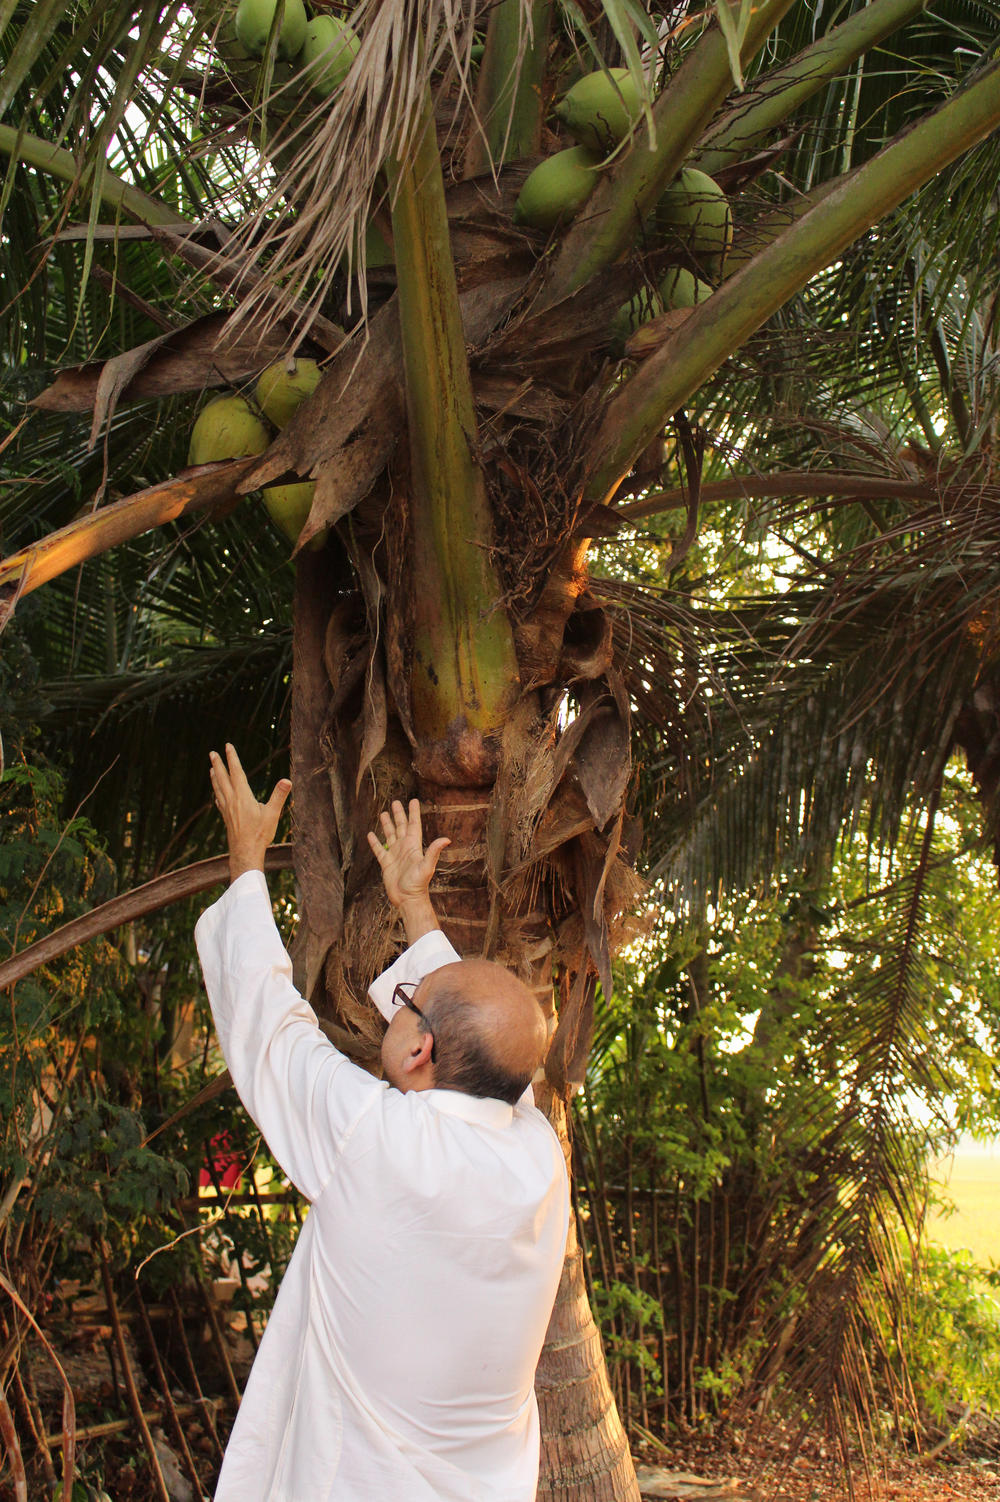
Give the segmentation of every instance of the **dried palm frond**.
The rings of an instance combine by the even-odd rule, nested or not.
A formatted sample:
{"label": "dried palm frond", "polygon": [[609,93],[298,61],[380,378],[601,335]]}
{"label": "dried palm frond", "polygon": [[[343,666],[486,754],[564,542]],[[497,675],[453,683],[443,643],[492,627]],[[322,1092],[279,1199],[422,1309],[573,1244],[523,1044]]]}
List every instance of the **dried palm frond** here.
{"label": "dried palm frond", "polygon": [[[281,288],[266,310],[265,322],[291,315],[298,301],[297,330],[306,331],[343,260],[364,273],[364,226],[374,206],[385,196],[379,176],[387,160],[407,156],[434,76],[450,63],[461,98],[469,99],[469,70],[474,27],[489,7],[472,0],[465,6],[450,0],[363,0],[350,16],[361,46],[331,105],[317,106],[275,143],[275,154],[289,161],[270,186],[255,213],[240,226],[229,246],[229,255],[241,253],[247,268],[261,257],[268,265],[268,285]],[[250,292],[241,305],[239,318],[260,317],[265,297],[263,284]],[[364,276],[357,277],[362,315],[366,306]],[[525,36],[530,36],[530,5],[525,1]]]}

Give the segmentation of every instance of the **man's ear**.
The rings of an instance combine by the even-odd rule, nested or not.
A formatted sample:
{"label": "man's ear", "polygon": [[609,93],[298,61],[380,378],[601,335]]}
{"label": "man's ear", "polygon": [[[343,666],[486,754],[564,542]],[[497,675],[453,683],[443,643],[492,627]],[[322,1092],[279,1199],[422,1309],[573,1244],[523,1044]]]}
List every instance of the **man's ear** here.
{"label": "man's ear", "polygon": [[429,1033],[422,1033],[414,1043],[404,1060],[402,1066],[404,1073],[410,1073],[430,1063],[434,1045],[433,1036]]}

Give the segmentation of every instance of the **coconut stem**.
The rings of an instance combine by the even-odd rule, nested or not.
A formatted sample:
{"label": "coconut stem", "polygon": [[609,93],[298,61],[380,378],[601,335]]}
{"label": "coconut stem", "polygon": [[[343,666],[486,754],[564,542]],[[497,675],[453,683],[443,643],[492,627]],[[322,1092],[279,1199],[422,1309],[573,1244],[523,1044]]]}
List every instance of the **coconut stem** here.
{"label": "coconut stem", "polygon": [[388,164],[404,366],[410,457],[413,597],[411,603],[413,630],[412,712],[419,742],[442,741],[458,723],[486,735],[499,730],[518,684],[511,627],[500,605],[501,591],[490,557],[492,530],[483,474],[475,455],[476,421],[430,94],[406,157]]}
{"label": "coconut stem", "polygon": [[534,0],[530,7],[530,30],[523,0],[501,0],[490,13],[484,56],[481,63],[476,95],[477,128],[475,124],[465,156],[465,177],[475,176],[504,163],[539,153],[543,115],[543,87],[553,0]]}

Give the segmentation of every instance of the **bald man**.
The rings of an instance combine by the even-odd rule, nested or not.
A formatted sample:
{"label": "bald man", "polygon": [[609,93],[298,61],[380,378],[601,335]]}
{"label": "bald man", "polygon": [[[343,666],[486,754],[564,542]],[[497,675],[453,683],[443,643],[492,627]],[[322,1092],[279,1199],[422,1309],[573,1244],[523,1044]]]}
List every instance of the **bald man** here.
{"label": "bald man", "polygon": [[568,1224],[568,1188],[560,1144],[532,1100],[530,1082],[543,1058],[547,1030],[537,1000],[508,970],[484,960],[460,960],[438,927],[428,890],[445,838],[423,850],[419,803],[381,815],[382,838],[369,834],[389,899],[402,918],[408,948],[370,990],[388,1024],[382,1043],[383,1082],[358,1068],[327,1041],[311,1008],[292,986],[290,964],[274,925],[262,865],[291,785],[282,780],[264,805],[255,800],[231,745],[224,760],[213,752],[209,774],[229,843],[231,887],[198,921],[196,939],[219,1039],[241,1098],[287,1176],[311,1202],[247,1385],[222,1468],[215,1502],[534,1502],[540,1442],[532,1379],[558,1283]]}

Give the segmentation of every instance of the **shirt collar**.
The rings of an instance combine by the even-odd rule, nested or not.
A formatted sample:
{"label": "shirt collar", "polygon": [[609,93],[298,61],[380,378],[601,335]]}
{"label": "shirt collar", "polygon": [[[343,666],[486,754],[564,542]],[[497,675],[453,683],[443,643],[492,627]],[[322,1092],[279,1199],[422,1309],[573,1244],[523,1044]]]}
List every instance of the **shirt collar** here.
{"label": "shirt collar", "polygon": [[510,1125],[513,1117],[513,1106],[497,1099],[477,1097],[462,1092],[445,1089],[431,1089],[419,1093],[422,1099],[434,1109],[443,1113],[456,1116],[475,1124],[496,1128],[503,1128]]}

